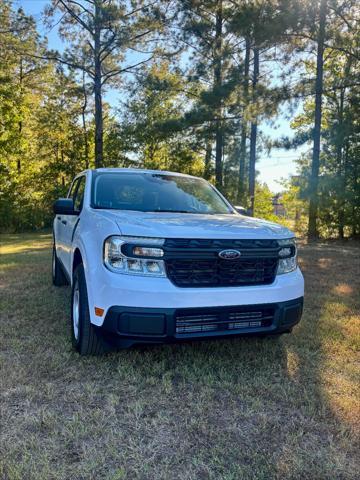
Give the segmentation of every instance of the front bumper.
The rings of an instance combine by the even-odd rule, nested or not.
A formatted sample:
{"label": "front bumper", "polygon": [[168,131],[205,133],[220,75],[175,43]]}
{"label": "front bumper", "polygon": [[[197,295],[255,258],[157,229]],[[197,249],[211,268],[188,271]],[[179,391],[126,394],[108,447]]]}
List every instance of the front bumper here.
{"label": "front bumper", "polygon": [[289,331],[301,318],[303,306],[303,296],[293,300],[267,304],[231,306],[227,307],[185,308],[180,309],[172,308],[145,308],[114,306],[108,310],[102,327],[98,327],[98,333],[102,335],[111,343],[119,347],[129,347],[135,344],[168,343],[190,340],[216,338],[242,335],[267,334],[273,334]]}
{"label": "front bumper", "polygon": [[94,312],[95,307],[101,307],[106,315],[112,307],[119,305],[133,308],[172,310],[192,308],[225,307],[247,305],[258,305],[284,302],[303,297],[304,293],[304,279],[299,268],[290,273],[276,276],[275,281],[269,285],[231,287],[187,288],[180,288],[171,283],[168,278],[152,278],[114,273],[109,271],[102,265],[92,271],[86,272],[91,323],[97,326],[102,326],[105,317],[97,317]]}

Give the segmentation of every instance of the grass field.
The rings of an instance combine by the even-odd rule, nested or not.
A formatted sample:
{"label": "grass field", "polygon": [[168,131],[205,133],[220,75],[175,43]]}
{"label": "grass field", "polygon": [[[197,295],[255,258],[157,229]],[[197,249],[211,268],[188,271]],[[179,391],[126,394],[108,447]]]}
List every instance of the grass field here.
{"label": "grass field", "polygon": [[359,419],[360,245],[337,243],[305,245],[300,249],[300,259],[306,281],[305,311],[302,321],[292,334],[279,338],[252,338],[147,348],[116,352],[99,358],[81,358],[71,348],[69,337],[69,312],[70,292],[68,286],[58,289],[52,286],[50,276],[51,236],[46,234],[1,235],[1,341],[2,345],[1,390],[1,461],[0,476],[1,480],[86,479],[227,479],[359,479]]}

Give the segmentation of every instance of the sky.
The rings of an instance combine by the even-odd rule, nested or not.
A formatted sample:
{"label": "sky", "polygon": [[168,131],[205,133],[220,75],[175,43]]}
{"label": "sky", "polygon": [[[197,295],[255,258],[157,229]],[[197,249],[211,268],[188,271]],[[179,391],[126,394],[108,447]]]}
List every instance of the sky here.
{"label": "sky", "polygon": [[[296,173],[296,166],[295,161],[301,154],[309,149],[309,146],[304,146],[296,150],[286,151],[282,149],[272,149],[269,155],[266,153],[260,153],[257,160],[256,167],[259,173],[258,179],[262,182],[266,182],[270,189],[275,193],[282,190],[279,180],[287,178]],[[57,33],[56,27],[49,31],[42,23],[42,11],[49,0],[15,0],[14,5],[21,6],[24,10],[26,14],[31,15],[36,19],[39,33],[47,38],[49,48],[61,51],[64,47],[62,42]],[[291,137],[293,133],[290,127],[291,120],[287,119],[282,113],[277,120],[275,126],[264,123],[259,127],[265,134],[273,139],[279,138],[283,136],[287,136]],[[109,90],[104,98],[112,107],[117,108],[120,100],[123,94],[121,91]]]}

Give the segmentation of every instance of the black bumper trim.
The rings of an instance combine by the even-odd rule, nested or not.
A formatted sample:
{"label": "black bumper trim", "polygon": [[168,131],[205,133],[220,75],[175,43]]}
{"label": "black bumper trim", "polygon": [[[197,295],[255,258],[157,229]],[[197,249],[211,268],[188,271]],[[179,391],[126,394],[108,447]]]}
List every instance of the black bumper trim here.
{"label": "black bumper trim", "polygon": [[[249,305],[177,309],[171,308],[143,308],[119,306],[114,306],[109,309],[104,320],[102,327],[98,327],[100,332],[111,342],[119,346],[129,346],[139,343],[168,343],[188,340],[229,337],[230,336],[280,333],[289,330],[300,321],[303,308],[303,296],[289,301],[257,305]],[[202,317],[206,319],[216,315],[216,324],[230,323],[230,314],[239,311],[253,312],[260,310],[265,312],[263,318],[268,320],[259,327],[256,322],[240,328],[236,328],[238,324],[231,323],[232,327],[227,326],[225,330],[207,331],[200,331],[185,333],[176,333],[177,317],[181,323],[184,318]],[[270,318],[268,312],[272,312]],[[194,321],[199,323],[200,319]]]}

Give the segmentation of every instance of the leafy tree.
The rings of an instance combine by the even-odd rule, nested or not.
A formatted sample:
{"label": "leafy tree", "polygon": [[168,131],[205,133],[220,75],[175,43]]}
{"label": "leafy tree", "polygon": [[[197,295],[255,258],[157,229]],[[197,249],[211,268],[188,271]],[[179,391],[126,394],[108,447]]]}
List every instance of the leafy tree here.
{"label": "leafy tree", "polygon": [[272,205],[273,194],[270,190],[268,186],[264,183],[256,182],[256,189],[254,199],[255,199],[254,206],[254,215],[260,218],[264,218],[271,221],[277,221],[278,219],[274,213],[273,204]]}
{"label": "leafy tree", "polygon": [[2,176],[5,179],[1,186],[0,202],[1,220],[2,225],[11,225],[14,212],[18,211],[16,205],[20,204],[24,196],[20,194],[21,185],[25,178],[25,174],[34,162],[32,155],[33,149],[33,139],[31,113],[38,101],[40,93],[39,80],[43,80],[47,72],[45,64],[38,60],[28,59],[20,55],[14,55],[14,50],[23,44],[37,52],[44,50],[36,30],[35,22],[24,14],[22,9],[13,12],[11,2],[1,2],[0,7],[0,108],[1,113],[0,122],[0,168]]}
{"label": "leafy tree", "polygon": [[[66,191],[66,186],[75,173],[85,167],[83,137],[79,122],[83,92],[77,84],[73,75],[69,75],[61,68],[55,69],[53,64],[42,60],[46,53],[45,46],[38,35],[34,19],[26,16],[22,10],[12,10],[10,2],[1,3],[0,78],[4,80],[0,82],[0,109],[7,114],[2,116],[0,139],[0,160],[2,179],[0,200],[1,220],[0,228],[14,229],[35,228],[47,224],[51,218],[51,206],[55,196]],[[22,53],[22,49],[31,49],[33,55],[29,56]]]}
{"label": "leafy tree", "polygon": [[306,235],[308,219],[307,217],[308,209],[308,201],[303,197],[301,189],[301,179],[297,176],[293,176],[283,184],[284,191],[281,197],[286,214],[286,218],[289,219],[287,226],[292,229],[298,234],[302,235]]}

